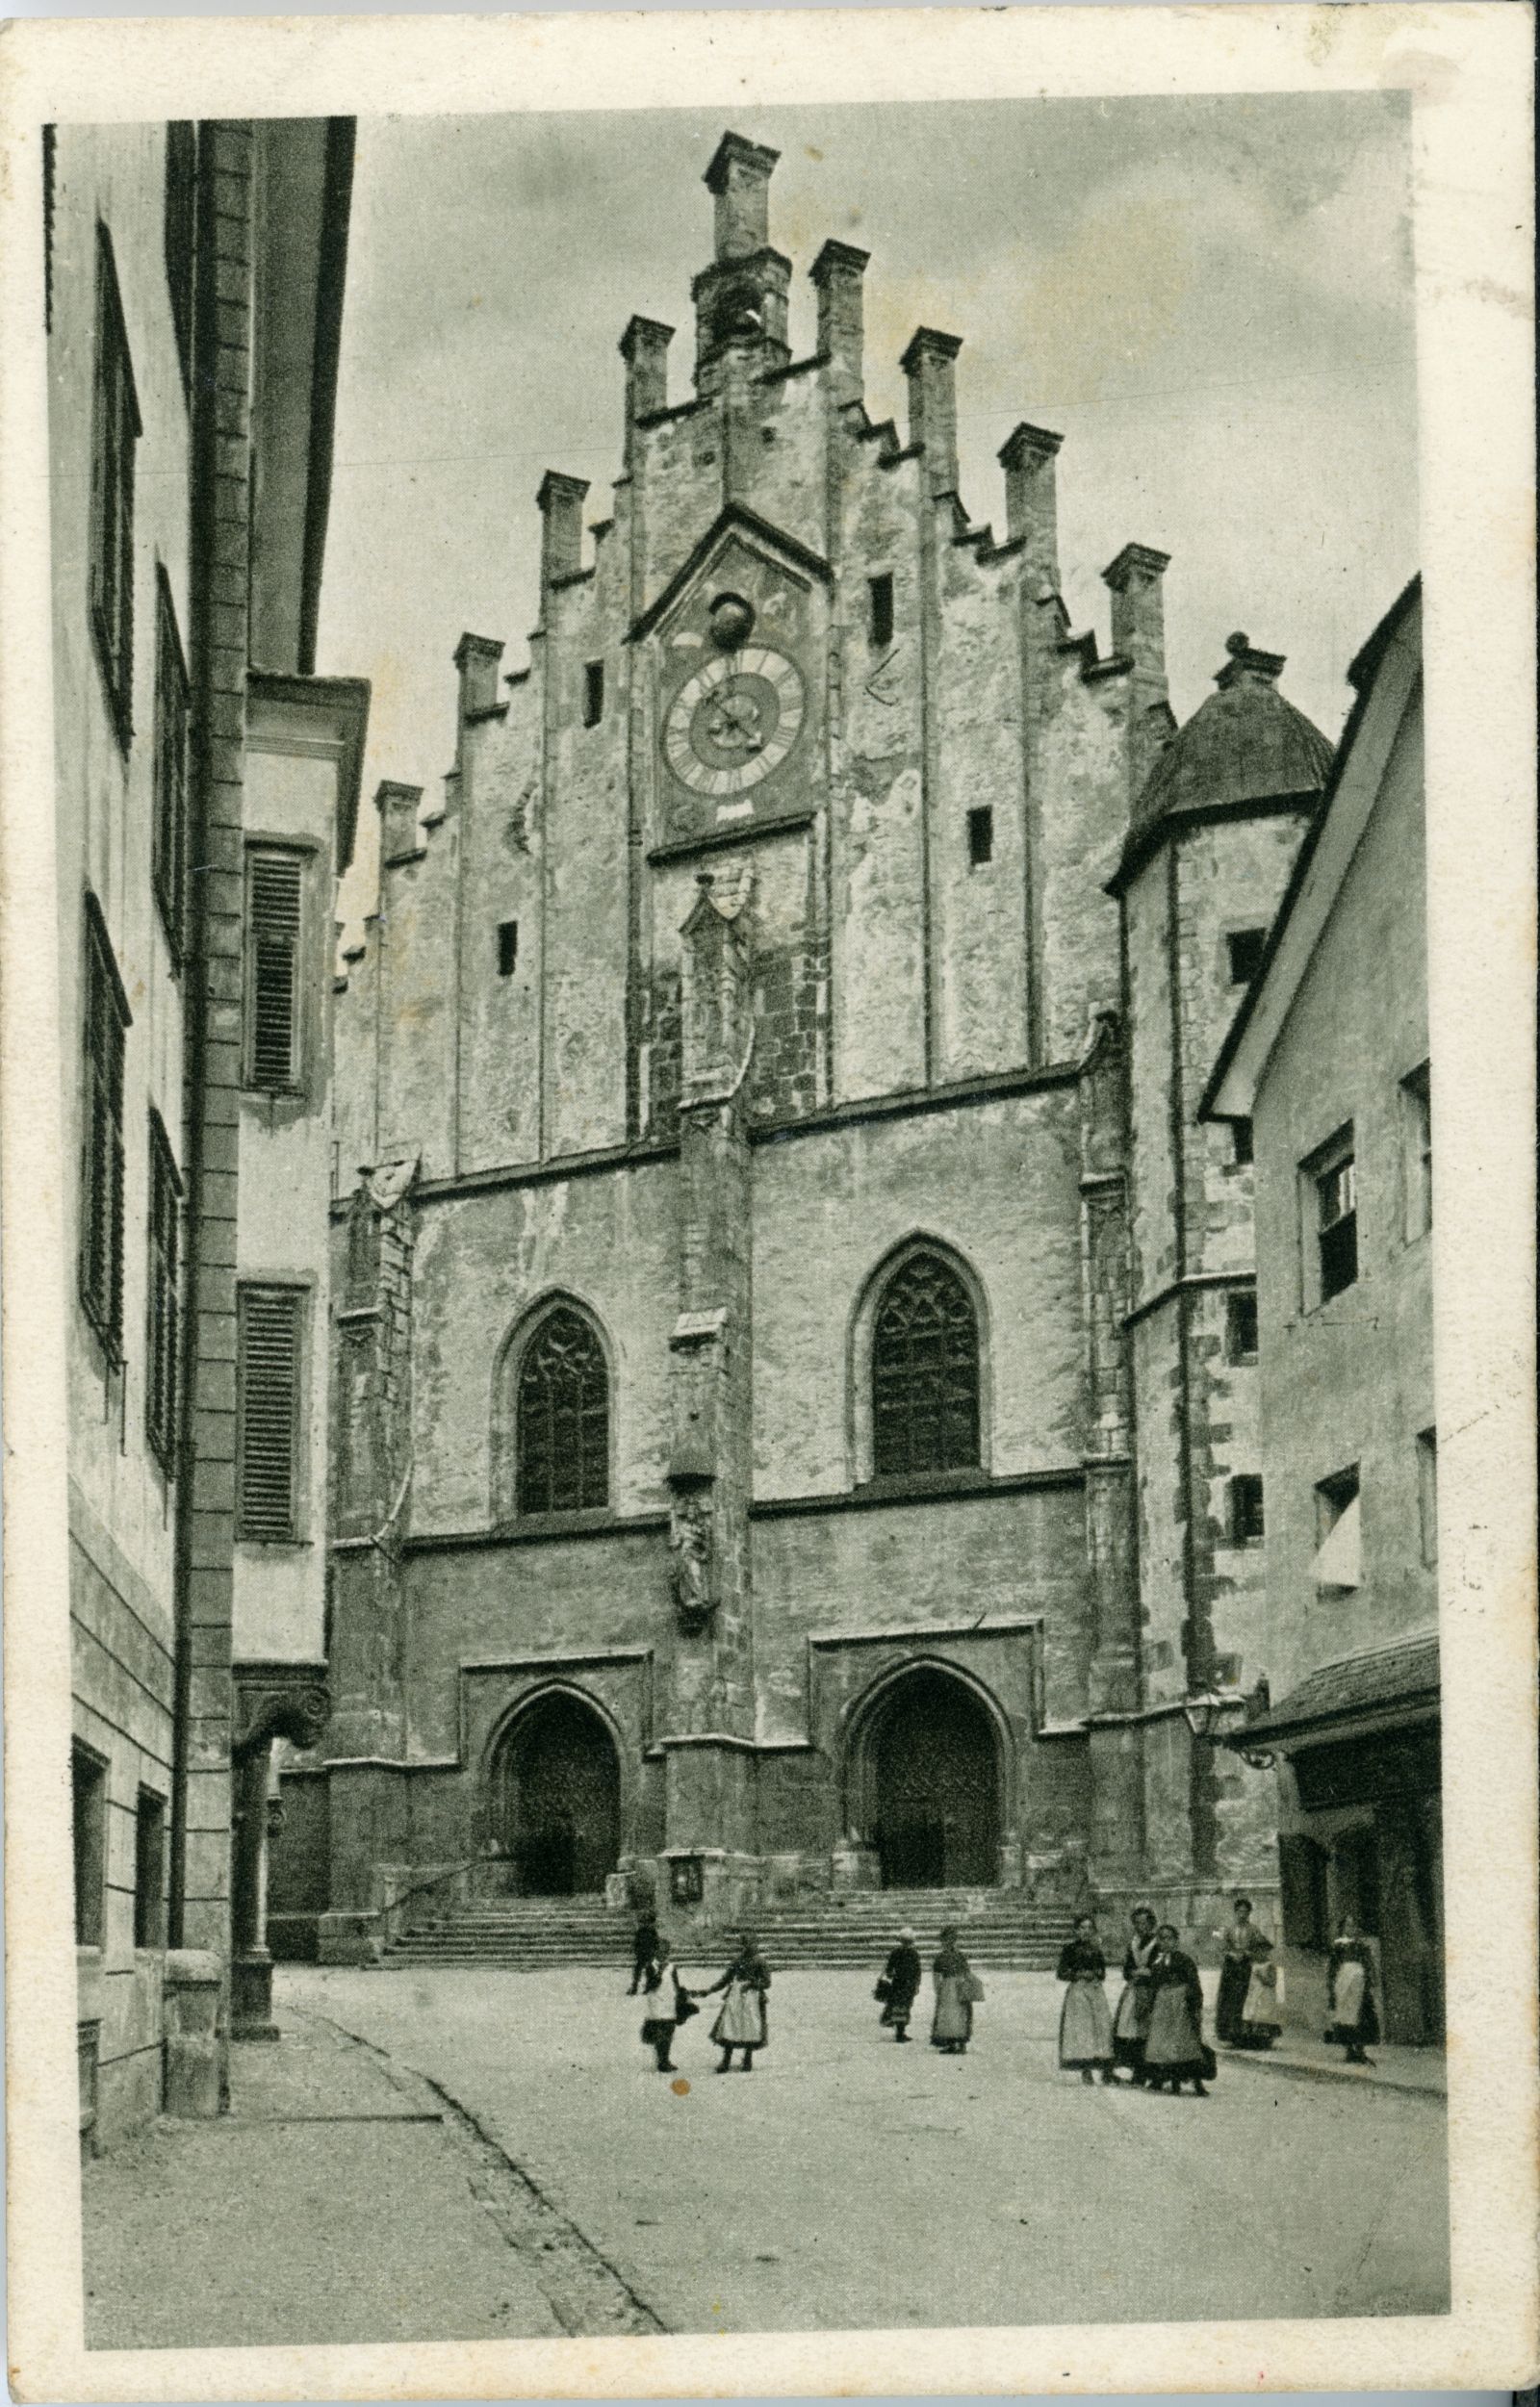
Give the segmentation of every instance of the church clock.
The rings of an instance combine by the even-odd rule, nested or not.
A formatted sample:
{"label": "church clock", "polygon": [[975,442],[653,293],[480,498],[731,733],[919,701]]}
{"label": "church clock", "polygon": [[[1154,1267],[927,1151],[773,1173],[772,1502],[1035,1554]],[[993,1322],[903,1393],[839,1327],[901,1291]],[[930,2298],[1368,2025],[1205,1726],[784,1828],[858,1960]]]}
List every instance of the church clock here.
{"label": "church clock", "polygon": [[680,687],[665,716],[662,747],[670,768],[682,784],[699,795],[731,804],[768,778],[790,755],[806,714],[806,693],[801,671],[785,653],[766,644],[750,642],[754,622],[753,608],[736,595],[719,596],[711,610],[711,637],[716,652]]}

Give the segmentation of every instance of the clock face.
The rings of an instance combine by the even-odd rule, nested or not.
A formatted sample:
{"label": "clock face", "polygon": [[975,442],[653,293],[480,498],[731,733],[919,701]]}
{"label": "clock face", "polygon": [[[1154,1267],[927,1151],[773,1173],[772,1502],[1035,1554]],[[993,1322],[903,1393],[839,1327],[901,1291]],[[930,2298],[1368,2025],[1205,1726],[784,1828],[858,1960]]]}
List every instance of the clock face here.
{"label": "clock face", "polygon": [[804,683],[796,665],[784,654],[761,645],[751,645],[712,657],[681,686],[668,711],[663,733],[664,752],[673,773],[693,792],[730,802],[759,783],[786,759],[802,726],[806,705]]}

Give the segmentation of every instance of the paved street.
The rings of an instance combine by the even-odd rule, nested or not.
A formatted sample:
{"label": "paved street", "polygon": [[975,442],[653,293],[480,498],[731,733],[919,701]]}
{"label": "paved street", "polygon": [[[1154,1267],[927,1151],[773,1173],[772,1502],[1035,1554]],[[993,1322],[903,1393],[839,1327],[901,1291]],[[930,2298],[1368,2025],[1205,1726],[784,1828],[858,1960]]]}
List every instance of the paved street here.
{"label": "paved street", "polygon": [[[753,2075],[712,2076],[708,2008],[680,2035],[680,2090],[655,2072],[638,2038],[639,2009],[612,1972],[519,1973],[489,1967],[462,1971],[285,1969],[279,1993],[308,2014],[323,2015],[442,2087],[666,2328],[679,2331],[1438,2313],[1448,2301],[1445,2117],[1436,2096],[1313,2079],[1225,2058],[1208,2102],[1083,2087],[1055,2066],[1058,1985],[1045,1975],[989,1973],[972,2052],[956,2060],[879,2035],[868,1977],[788,1971],[774,1984],[770,2045]],[[443,2295],[442,2338],[465,2331],[452,2285]]]}

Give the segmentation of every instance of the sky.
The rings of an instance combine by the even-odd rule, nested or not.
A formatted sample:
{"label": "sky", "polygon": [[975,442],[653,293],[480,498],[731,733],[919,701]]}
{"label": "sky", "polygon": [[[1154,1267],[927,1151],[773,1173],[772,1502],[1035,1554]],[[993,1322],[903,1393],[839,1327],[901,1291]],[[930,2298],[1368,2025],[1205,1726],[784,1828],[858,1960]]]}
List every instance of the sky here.
{"label": "sky", "polygon": [[[922,322],[962,338],[957,375],[962,498],[973,518],[1004,527],[999,446],[1019,419],[1058,430],[1062,579],[1073,625],[1109,641],[1103,568],[1129,540],[1168,551],[1167,627],[1172,706],[1184,720],[1207,695],[1232,629],[1289,658],[1282,689],[1334,739],[1349,701],[1345,666],[1418,565],[1414,318],[1405,96],[1362,93],[739,109],[732,129],[782,152],[771,187],[771,241],[793,260],[792,355],[813,349],[812,257],[831,235],[866,248],[866,407],[906,421],[900,353]],[[669,398],[688,398],[692,353],[690,278],[711,257],[711,200],[699,180],[728,122],[719,109],[362,120],[358,139],[319,669],[372,681],[365,798],[386,778],[435,788],[453,758],[455,643],[466,629],[505,641],[504,669],[522,666],[536,613],[539,478],[548,467],[590,478],[589,523],[606,518],[620,463],[623,367],[615,346],[633,312],[676,325]],[[366,807],[342,912],[349,922],[373,906],[376,815]]]}

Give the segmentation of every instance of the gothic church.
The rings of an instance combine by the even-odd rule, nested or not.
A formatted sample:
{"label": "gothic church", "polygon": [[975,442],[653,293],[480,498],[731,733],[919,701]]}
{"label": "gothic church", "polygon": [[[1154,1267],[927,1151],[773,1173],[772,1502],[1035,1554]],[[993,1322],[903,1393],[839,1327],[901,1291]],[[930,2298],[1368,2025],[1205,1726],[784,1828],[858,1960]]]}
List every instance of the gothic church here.
{"label": "gothic church", "polygon": [[862,399],[862,251],[830,240],[812,263],[818,347],[794,360],[785,342],[791,264],[771,243],[772,151],[729,133],[708,166],[715,255],[696,278],[693,393],[669,399],[670,327],[636,317],[624,331],[624,452],[609,517],[585,526],[585,484],[553,469],[541,483],[541,608],[526,665],[504,674],[500,640],[461,637],[456,757],[441,796],[381,787],[381,900],[336,1000],[338,1120],[327,1737],[291,1766],[274,1893],[274,1941],[363,1930],[386,1886],[469,1865],[472,1887],[519,1896],[654,1894],[713,1926],[829,1890],[997,1891],[1040,1907],[1151,1895],[1179,1924],[1214,1923],[1220,1892],[1277,1888],[1270,1789],[1211,1742],[1265,1679],[1251,1197],[1245,1133],[1198,1122],[1197,1103],[1325,780],[1331,748],[1277,690],[1282,660],[1232,636],[1213,695],[1179,731],[1166,699],[1161,553],[1132,541],[1110,566],[1111,650],[1071,629],[1058,586],[1055,434],[1023,422],[1003,445],[1004,533],[970,519],[958,490],[955,335],[919,327],[904,354],[908,429],[870,420]]}

